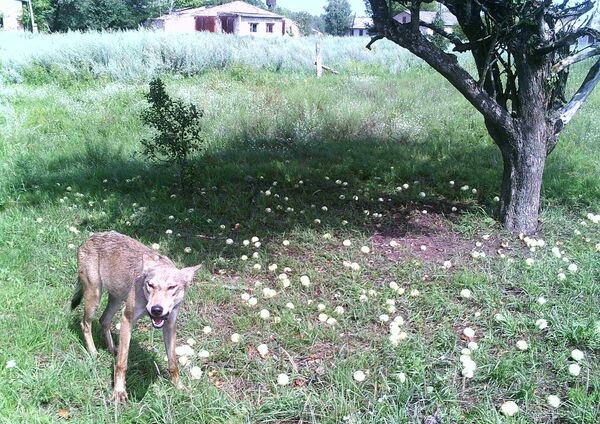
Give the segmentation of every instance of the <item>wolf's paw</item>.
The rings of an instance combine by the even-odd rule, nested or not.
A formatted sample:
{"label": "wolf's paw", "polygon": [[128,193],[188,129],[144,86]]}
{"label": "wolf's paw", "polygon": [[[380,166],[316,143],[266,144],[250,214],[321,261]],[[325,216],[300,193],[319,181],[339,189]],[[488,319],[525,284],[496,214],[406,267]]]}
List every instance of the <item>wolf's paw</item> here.
{"label": "wolf's paw", "polygon": [[128,401],[128,397],[126,391],[120,391],[114,390],[112,395],[111,402],[116,404],[120,404],[125,403]]}

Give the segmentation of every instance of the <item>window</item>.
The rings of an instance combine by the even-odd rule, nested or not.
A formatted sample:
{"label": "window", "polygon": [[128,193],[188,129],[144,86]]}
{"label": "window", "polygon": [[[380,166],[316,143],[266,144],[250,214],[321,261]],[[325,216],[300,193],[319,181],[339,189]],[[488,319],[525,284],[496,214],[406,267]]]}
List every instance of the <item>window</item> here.
{"label": "window", "polygon": [[258,23],[250,23],[250,32],[255,33],[257,32],[258,27]]}
{"label": "window", "polygon": [[364,34],[363,29],[360,29],[359,32],[359,36],[363,36]]}
{"label": "window", "polygon": [[408,17],[404,16],[402,18],[402,23],[407,23],[407,18]]}
{"label": "window", "polygon": [[267,33],[273,33],[274,29],[274,23],[267,23],[266,25],[266,29]]}

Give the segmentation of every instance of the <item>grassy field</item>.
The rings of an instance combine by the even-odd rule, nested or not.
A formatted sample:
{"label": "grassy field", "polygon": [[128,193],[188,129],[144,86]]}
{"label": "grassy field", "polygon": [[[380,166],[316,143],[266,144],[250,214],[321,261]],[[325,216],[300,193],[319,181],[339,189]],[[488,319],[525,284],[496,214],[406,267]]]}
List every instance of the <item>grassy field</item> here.
{"label": "grassy field", "polygon": [[[175,73],[166,79],[169,92],[204,107],[206,149],[194,159],[196,182],[190,193],[179,192],[173,170],[142,159],[140,139],[148,133],[141,121],[147,73],[125,81],[105,73],[94,79],[56,73],[29,61],[17,74],[36,76],[0,86],[0,385],[0,423],[22,422],[227,423],[420,423],[429,415],[444,423],[597,423],[600,419],[600,226],[587,216],[600,213],[600,95],[596,93],[561,137],[560,144],[549,160],[543,187],[542,231],[533,242],[504,233],[494,219],[501,167],[501,157],[488,138],[479,115],[439,76],[417,64],[396,75],[352,69],[318,80],[303,70],[281,72],[237,63],[185,77]],[[113,360],[93,323],[100,356],[95,362],[86,354],[79,326],[81,310],[71,312],[68,306],[76,281],[75,248],[93,232],[113,229],[137,238],[184,265],[203,264],[179,315],[178,345],[193,345],[194,354],[181,359],[183,379],[189,390],[179,393],[168,381],[161,334],[143,317],[134,333],[127,379],[130,404],[116,407],[110,403]],[[510,399],[521,409],[512,419],[503,416],[499,407]],[[571,374],[573,348],[583,351],[578,377]],[[462,363],[476,363],[472,378],[464,378]],[[561,398],[558,409],[547,404],[549,394]],[[192,380],[191,369],[198,365],[204,373]],[[290,377],[287,385],[278,384],[279,373]],[[268,353],[260,355],[260,344],[267,344]]]}

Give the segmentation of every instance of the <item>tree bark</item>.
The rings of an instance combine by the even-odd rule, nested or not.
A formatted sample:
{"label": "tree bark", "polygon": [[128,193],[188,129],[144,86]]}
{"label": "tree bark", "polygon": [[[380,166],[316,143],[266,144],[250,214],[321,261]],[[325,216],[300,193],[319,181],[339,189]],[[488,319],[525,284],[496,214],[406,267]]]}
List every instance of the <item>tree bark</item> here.
{"label": "tree bark", "polygon": [[490,128],[490,133],[500,148],[504,162],[500,201],[500,219],[506,229],[515,233],[532,234],[537,232],[539,225],[538,221],[543,174],[547,152],[547,145],[549,137],[548,126],[544,123],[535,123],[529,122],[525,125],[521,125],[516,133],[508,134],[495,128]]}

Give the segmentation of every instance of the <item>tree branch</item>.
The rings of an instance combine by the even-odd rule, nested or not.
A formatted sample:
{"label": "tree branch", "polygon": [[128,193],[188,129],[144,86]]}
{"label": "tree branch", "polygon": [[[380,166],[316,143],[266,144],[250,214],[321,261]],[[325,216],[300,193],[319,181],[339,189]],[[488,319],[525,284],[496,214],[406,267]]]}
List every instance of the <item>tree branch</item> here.
{"label": "tree branch", "polygon": [[437,34],[445,38],[455,45],[453,51],[459,52],[463,52],[467,51],[471,49],[470,43],[465,43],[457,36],[455,34],[446,32],[444,29],[440,28],[432,23],[428,23],[421,20],[418,25],[430,29]]}
{"label": "tree branch", "polygon": [[592,28],[579,28],[578,30],[569,33],[559,39],[545,44],[540,46],[534,50],[534,54],[540,55],[544,55],[555,51],[563,47],[569,46],[575,43],[580,38],[586,36],[591,36],[596,41],[600,40],[600,31],[596,30]]}
{"label": "tree branch", "polygon": [[595,87],[600,81],[600,60],[598,60],[590,69],[585,79],[568,104],[558,111],[558,118],[555,131],[557,135],[569,122],[582,105],[587,99]]}
{"label": "tree branch", "polygon": [[550,7],[548,13],[554,18],[558,20],[571,17],[578,17],[590,11],[594,8],[594,0],[586,0],[583,2],[567,8],[568,0],[559,5],[557,4]]}
{"label": "tree branch", "polygon": [[376,35],[375,37],[374,35],[366,46],[367,49],[371,50],[371,46],[377,41],[385,38],[384,36],[380,35]]}
{"label": "tree branch", "polygon": [[[374,29],[378,36],[382,36],[407,49],[426,62],[449,81],[487,120],[508,132],[514,132],[515,128],[513,120],[507,110],[501,107],[495,99],[482,88],[464,68],[459,65],[456,56],[443,52],[419,32],[413,32],[410,28],[395,21],[392,16],[386,0],[371,0],[374,22]],[[471,19],[480,19],[479,16],[470,16]]]}
{"label": "tree branch", "polygon": [[563,70],[567,68],[573,64],[587,59],[595,56],[600,55],[600,46],[596,47],[583,50],[573,55],[564,58],[554,65],[553,65],[552,69],[553,73],[557,74]]}

